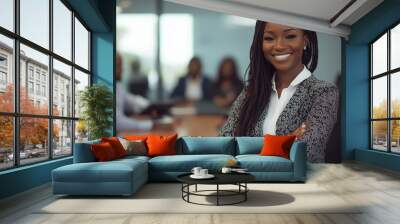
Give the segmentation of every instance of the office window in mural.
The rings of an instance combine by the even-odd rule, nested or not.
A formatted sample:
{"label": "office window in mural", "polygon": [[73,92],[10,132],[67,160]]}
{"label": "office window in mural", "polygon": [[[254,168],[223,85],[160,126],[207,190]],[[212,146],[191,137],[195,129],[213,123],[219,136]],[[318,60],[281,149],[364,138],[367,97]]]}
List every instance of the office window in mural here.
{"label": "office window in mural", "polygon": [[400,25],[398,25],[388,30],[374,41],[370,46],[371,58],[371,97],[371,144],[373,149],[387,152],[400,153],[400,90],[396,87],[400,85],[400,63],[399,59],[400,51]]}
{"label": "office window in mural", "polygon": [[[242,114],[249,116],[258,116],[257,119],[240,119],[250,121],[242,127],[241,133],[234,133],[233,127],[238,127],[234,119],[229,119],[231,109],[245,85],[249,85],[249,80],[260,80],[252,77],[266,74],[260,72],[251,76],[248,67],[258,63],[252,63],[250,57],[253,40],[263,40],[266,36],[254,38],[254,34],[258,35],[263,34],[267,23],[229,14],[183,5],[168,1],[146,0],[119,0],[117,4],[117,45],[116,76],[117,108],[116,128],[118,136],[152,133],[176,133],[180,136],[263,136],[264,132],[251,133],[251,128],[256,124],[251,122],[264,118],[250,111],[263,111],[258,107]],[[312,144],[312,152],[317,152],[309,157],[311,162],[339,162],[341,157],[340,152],[340,125],[337,116],[339,101],[335,85],[340,86],[341,66],[341,39],[336,36],[311,31],[306,33],[314,40],[308,47],[300,46],[304,51],[304,55],[314,55],[311,64],[305,56],[304,62],[314,77],[332,87],[332,94],[328,93],[325,102],[330,103],[325,118],[317,122],[308,122],[307,130],[313,130],[313,125],[318,122],[320,133],[330,133],[314,135],[319,139],[317,144]],[[275,24],[277,28],[286,31],[295,31],[296,37],[304,37],[302,28],[293,27],[289,29],[283,24]],[[290,127],[285,134],[293,132],[301,126],[293,119],[281,126]],[[263,53],[252,60],[271,63]],[[274,65],[281,69],[290,61],[289,57]],[[296,66],[302,67],[303,60],[296,57]],[[256,92],[263,92],[265,86],[259,85]],[[128,95],[130,99],[140,99],[135,102],[126,100],[123,97]],[[286,40],[294,37],[290,35],[281,37]],[[238,99],[237,105],[242,105],[242,99]],[[256,48],[255,52],[262,52],[261,48]],[[288,47],[281,51],[289,52]],[[275,131],[272,121],[270,127]],[[310,100],[298,100],[303,103]],[[313,50],[318,48],[318,54]],[[301,104],[301,108],[308,107]],[[305,119],[306,115],[300,116]]]}
{"label": "office window in mural", "polygon": [[[21,0],[17,1],[9,0],[0,0],[0,27],[5,29],[0,29],[0,170],[12,168],[72,155],[76,125],[79,120],[79,108],[74,109],[74,104],[79,103],[79,93],[82,89],[90,84],[90,31],[64,1],[58,0]],[[80,139],[87,140],[86,126],[79,125]],[[15,3],[19,3],[20,7],[15,8]],[[20,22],[14,25],[14,21]],[[75,55],[74,60],[71,55]]]}

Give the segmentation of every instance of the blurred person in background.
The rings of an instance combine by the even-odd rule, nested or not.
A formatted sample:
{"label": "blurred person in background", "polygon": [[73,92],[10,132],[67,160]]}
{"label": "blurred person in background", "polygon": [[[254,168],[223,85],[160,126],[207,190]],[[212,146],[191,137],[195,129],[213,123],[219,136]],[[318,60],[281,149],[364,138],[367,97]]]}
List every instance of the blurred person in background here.
{"label": "blurred person in background", "polygon": [[202,64],[200,58],[194,56],[190,61],[188,67],[188,71],[185,77],[180,78],[178,82],[171,95],[171,98],[178,100],[191,101],[212,100],[213,96],[213,85],[211,80],[202,74]]}
{"label": "blurred person in background", "polygon": [[150,104],[148,100],[140,96],[132,94],[126,91],[126,90],[121,82],[122,78],[122,59],[121,55],[117,52],[116,59],[116,106],[117,131],[138,130],[143,131],[147,131],[153,129],[154,123],[151,119],[143,120],[134,119],[127,116],[127,113],[139,113],[143,111],[148,108]]}
{"label": "blurred person in background", "polygon": [[153,129],[161,130],[169,130],[172,128],[172,124],[166,124],[161,120],[153,120],[149,118],[145,119],[136,119],[128,116],[127,114],[147,114],[152,116],[150,117],[157,117],[160,112],[148,100],[143,97],[139,95],[131,94],[125,89],[121,82],[122,77],[122,60],[121,55],[117,53],[116,58],[116,102],[117,131],[129,131],[133,130],[138,131],[149,131]]}
{"label": "blurred person in background", "polygon": [[215,85],[215,95],[213,101],[216,105],[222,108],[227,108],[231,106],[231,105],[242,90],[243,86],[243,82],[240,79],[237,70],[237,65],[235,61],[232,57],[225,57],[221,62],[218,69],[217,79]]}
{"label": "blurred person in background", "polygon": [[139,58],[138,58],[131,61],[130,66],[131,70],[131,74],[128,80],[127,81],[127,86],[130,93],[144,97],[147,97],[149,86],[147,76],[141,72],[141,63]]}

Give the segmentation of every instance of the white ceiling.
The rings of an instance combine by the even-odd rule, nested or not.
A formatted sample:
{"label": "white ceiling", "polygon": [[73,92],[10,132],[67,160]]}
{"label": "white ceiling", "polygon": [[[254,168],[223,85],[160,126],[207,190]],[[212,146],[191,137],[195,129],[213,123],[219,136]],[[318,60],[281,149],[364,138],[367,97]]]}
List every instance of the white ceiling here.
{"label": "white ceiling", "polygon": [[[292,26],[340,36],[347,38],[351,31],[350,27],[363,16],[380,4],[383,0],[297,0],[165,0],[172,2],[225,13],[255,19],[288,25]],[[349,7],[337,16],[336,16],[348,3],[352,3]]]}
{"label": "white ceiling", "polygon": [[232,2],[244,4],[258,7],[262,8],[271,9],[277,10],[299,15],[312,17],[314,18],[323,19],[328,21],[348,3],[352,0],[300,0],[258,0],[227,0],[228,2]]}

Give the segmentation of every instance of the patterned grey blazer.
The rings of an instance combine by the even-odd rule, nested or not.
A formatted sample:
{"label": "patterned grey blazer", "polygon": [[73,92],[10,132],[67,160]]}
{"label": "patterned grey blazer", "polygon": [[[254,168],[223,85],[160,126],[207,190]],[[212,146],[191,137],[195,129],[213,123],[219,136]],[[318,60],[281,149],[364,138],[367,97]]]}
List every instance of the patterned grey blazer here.
{"label": "patterned grey blazer", "polygon": [[[339,93],[337,87],[333,84],[325,81],[319,80],[312,75],[308,78],[299,84],[294,94],[278,118],[276,125],[276,135],[286,135],[294,131],[300,126],[302,122],[306,122],[306,130],[303,136],[299,140],[304,141],[307,145],[307,160],[310,162],[325,162],[325,155],[326,145],[337,118],[339,99]],[[239,113],[241,109],[246,93],[245,87],[235,101],[229,113],[229,117],[223,126],[221,127],[219,136],[233,136],[235,128],[238,124]],[[249,136],[263,136],[263,125],[268,109],[266,107],[257,122],[253,129],[249,131]]]}

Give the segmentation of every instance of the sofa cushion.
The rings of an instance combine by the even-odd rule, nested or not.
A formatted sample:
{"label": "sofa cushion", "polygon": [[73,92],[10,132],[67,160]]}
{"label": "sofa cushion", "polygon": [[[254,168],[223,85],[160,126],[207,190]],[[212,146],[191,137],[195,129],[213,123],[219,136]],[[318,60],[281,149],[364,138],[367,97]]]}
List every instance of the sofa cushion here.
{"label": "sofa cushion", "polygon": [[153,156],[171,155],[175,155],[176,153],[176,146],[177,134],[167,136],[153,135],[148,136],[146,141],[148,149],[148,156],[155,157]]}
{"label": "sofa cushion", "polygon": [[155,171],[160,171],[167,172],[171,171],[178,172],[191,172],[192,167],[202,167],[208,169],[213,172],[219,171],[227,162],[227,161],[231,159],[235,159],[232,155],[224,155],[220,154],[220,155],[213,154],[211,155],[185,155],[163,156],[155,157],[149,160],[149,170],[154,172]]}
{"label": "sofa cushion", "polygon": [[147,155],[147,150],[145,142],[141,140],[127,140],[123,138],[119,138],[120,141],[126,152],[126,155],[138,155],[143,156]]}
{"label": "sofa cushion", "polygon": [[78,163],[67,165],[56,169],[52,171],[53,181],[64,182],[128,182],[132,181],[132,177],[135,172],[147,172],[147,163],[139,159],[133,159],[127,160],[127,159],[104,162]]}
{"label": "sofa cushion", "polygon": [[262,149],[260,153],[260,155],[265,156],[279,156],[288,159],[290,159],[290,149],[292,145],[296,138],[296,135],[280,136],[270,135],[268,134],[264,136],[264,144]]}
{"label": "sofa cushion", "polygon": [[249,155],[239,155],[235,157],[238,161],[241,168],[247,168],[249,172],[292,172],[293,170],[293,165],[292,161],[289,160],[282,157],[272,156]]}
{"label": "sofa cushion", "polygon": [[183,137],[178,140],[177,145],[177,154],[193,155],[210,154],[219,154],[234,155],[235,151],[234,138],[232,137]]}
{"label": "sofa cushion", "polygon": [[262,137],[236,137],[237,146],[236,151],[236,155],[251,154],[258,154],[260,153],[264,143],[263,140],[265,139]]}
{"label": "sofa cushion", "polygon": [[85,142],[75,143],[74,147],[73,158],[73,162],[76,163],[94,162],[97,160],[96,159],[92,151],[91,150],[91,145],[94,144],[98,144],[102,142],[98,139],[98,140],[89,141]]}
{"label": "sofa cushion", "polygon": [[118,137],[104,137],[100,140],[103,142],[107,142],[110,143],[110,144],[114,150],[115,154],[117,158],[121,158],[126,156],[126,152]]}
{"label": "sofa cushion", "polygon": [[132,161],[139,160],[137,161],[147,162],[151,158],[146,156],[131,155],[130,156],[126,156],[126,157],[115,160],[112,162],[119,162],[123,161],[124,162],[128,162],[128,163]]}
{"label": "sofa cushion", "polygon": [[97,144],[93,144],[91,145],[91,149],[96,159],[96,160],[101,162],[113,160],[118,158],[115,151],[110,143],[106,142],[104,142]]}

